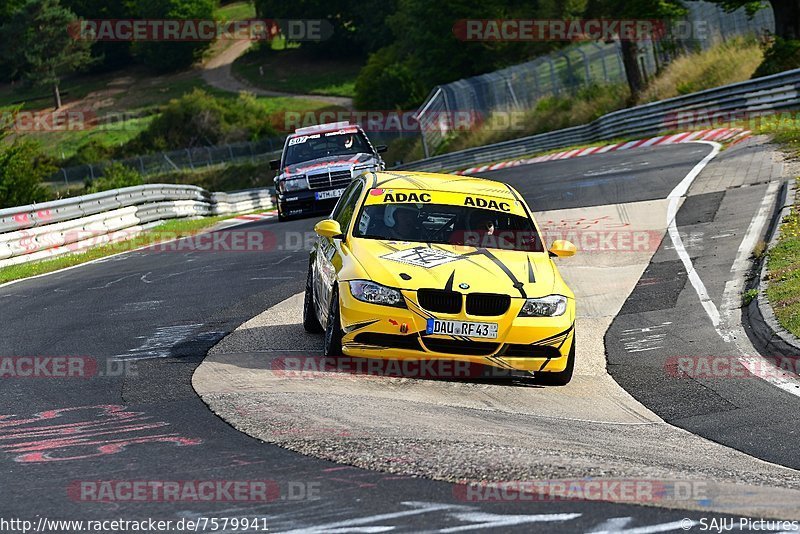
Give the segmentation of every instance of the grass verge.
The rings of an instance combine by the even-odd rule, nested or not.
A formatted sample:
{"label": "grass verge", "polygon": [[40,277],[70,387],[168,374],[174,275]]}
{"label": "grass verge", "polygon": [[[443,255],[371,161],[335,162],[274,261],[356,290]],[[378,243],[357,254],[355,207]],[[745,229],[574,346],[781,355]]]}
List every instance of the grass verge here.
{"label": "grass verge", "polygon": [[70,254],[46,260],[0,268],[0,284],[15,280],[38,275],[81,264],[122,252],[129,251],[152,244],[170,239],[190,236],[213,226],[223,220],[231,218],[231,215],[227,215],[198,219],[185,219],[168,221],[127,241],[100,246],[77,254]]}
{"label": "grass verge", "polygon": [[751,37],[736,37],[704,51],[679,57],[669,64],[649,85],[639,98],[638,103],[642,104],[688,94],[737,82],[749,80],[763,60],[764,52],[757,40]]}
{"label": "grass verge", "polygon": [[[767,266],[767,296],[779,323],[796,336],[800,337],[800,196],[797,196],[790,213],[781,223],[778,241],[768,253]],[[795,187],[800,186],[800,177],[795,182]]]}
{"label": "grass verge", "polygon": [[254,48],[236,60],[232,66],[232,72],[252,85],[263,89],[290,93],[353,97],[355,93],[355,81],[361,66],[360,62],[348,60],[322,59],[308,56],[301,48],[277,50],[264,46]]}

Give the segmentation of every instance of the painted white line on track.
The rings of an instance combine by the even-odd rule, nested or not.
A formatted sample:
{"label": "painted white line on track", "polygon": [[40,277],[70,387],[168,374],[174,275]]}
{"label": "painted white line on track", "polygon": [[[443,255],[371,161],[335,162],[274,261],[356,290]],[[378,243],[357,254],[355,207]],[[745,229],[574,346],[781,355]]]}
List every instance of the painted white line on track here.
{"label": "painted white line on track", "polygon": [[668,233],[675,249],[686,270],[688,278],[697,293],[701,303],[717,332],[722,335],[719,329],[720,319],[719,311],[709,296],[705,286],[694,268],[690,257],[683,243],[676,224],[676,217],[681,198],[685,196],[690,186],[699,174],[720,151],[722,147],[719,143],[704,141],[697,142],[712,146],[712,151],[697,164],[676,187],[672,190],[668,196],[669,203],[667,215]]}
{"label": "painted white line on track", "polygon": [[722,301],[722,314],[710,298],[705,286],[694,267],[678,232],[675,220],[680,198],[685,195],[694,180],[705,167],[719,152],[722,146],[718,143],[709,141],[695,141],[713,146],[712,152],[699,162],[668,196],[670,203],[668,209],[668,232],[675,248],[687,272],[687,275],[715,329],[724,342],[734,344],[738,353],[737,358],[746,369],[769,369],[769,372],[756,372],[752,374],[785,391],[800,398],[800,380],[786,372],[780,372],[779,368],[767,359],[760,356],[751,344],[740,322],[736,317],[742,292],[745,274],[750,264],[749,257],[767,222],[779,188],[779,182],[770,183],[759,208],[753,218],[739,247],[731,270],[732,276],[725,286]]}
{"label": "painted white line on track", "polygon": [[742,366],[749,370],[753,370],[751,374],[790,394],[800,397],[800,380],[793,374],[780,368],[770,359],[761,357],[752,345],[738,318],[746,272],[750,267],[750,256],[758,240],[763,234],[780,189],[780,182],[775,181],[770,183],[759,207],[750,224],[737,252],[737,256],[731,269],[731,279],[726,283],[721,304],[722,312],[723,339],[734,344],[738,352],[737,357]]}

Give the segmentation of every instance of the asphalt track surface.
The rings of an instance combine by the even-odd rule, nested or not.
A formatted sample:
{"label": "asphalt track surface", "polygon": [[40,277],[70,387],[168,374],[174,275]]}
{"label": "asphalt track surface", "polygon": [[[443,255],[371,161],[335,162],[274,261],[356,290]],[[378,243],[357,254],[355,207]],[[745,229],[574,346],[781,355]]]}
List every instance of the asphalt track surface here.
{"label": "asphalt track surface", "polygon": [[[244,322],[302,290],[308,261],[304,250],[288,250],[298,243],[288,236],[309,231],[314,219],[284,223],[262,222],[235,228],[261,232],[276,246],[259,253],[233,252],[140,251],[0,288],[0,356],[84,356],[95,359],[104,376],[50,379],[5,379],[0,384],[0,460],[4,482],[0,491],[3,517],[80,519],[109,518],[266,517],[272,531],[297,530],[350,532],[369,527],[392,527],[397,531],[456,531],[495,527],[527,531],[544,521],[548,531],[621,531],[664,524],[678,530],[677,521],[707,514],[601,502],[538,502],[466,503],[455,498],[452,484],[364,470],[306,457],[243,435],[212,414],[191,387],[191,375],[213,345]],[[553,162],[492,174],[517,186],[534,210],[582,207],[664,198],[709,150],[697,145],[681,145]],[[121,502],[103,503],[76,500],[68,489],[81,480],[273,480],[281,489],[281,497],[270,503]],[[793,436],[778,420],[796,412],[795,401],[757,385],[751,398],[764,402],[780,401],[781,411],[769,423],[776,433],[768,451],[744,437],[753,420],[725,426],[725,410],[712,410],[688,418],[664,414],[679,425],[781,464],[797,466],[789,445],[781,453],[781,439],[790,444]],[[640,362],[614,375],[639,398],[652,387],[666,386],[647,382]],[[292,500],[287,493],[290,485],[317,483],[319,500]],[[660,414],[670,408],[650,395],[645,402]],[[650,312],[674,313],[667,306]],[[757,417],[757,407],[749,407],[750,416]],[[635,320],[636,314],[626,314],[624,320]],[[617,353],[609,348],[612,365]]]}

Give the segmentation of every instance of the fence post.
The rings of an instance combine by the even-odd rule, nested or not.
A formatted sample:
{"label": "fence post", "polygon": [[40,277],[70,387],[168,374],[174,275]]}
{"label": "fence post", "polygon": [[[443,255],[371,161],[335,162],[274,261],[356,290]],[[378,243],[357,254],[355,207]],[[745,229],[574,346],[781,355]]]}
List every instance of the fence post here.
{"label": "fence post", "polygon": [[585,76],[584,85],[588,85],[591,83],[592,79],[589,60],[587,54],[583,51],[582,47],[577,47],[576,50],[582,57],[583,59],[585,71]]}
{"label": "fence post", "polygon": [[603,72],[604,82],[608,83],[609,81],[608,69],[606,63],[606,55],[605,50],[602,50],[602,48],[598,46],[601,50],[600,56],[600,60]]}
{"label": "fence post", "polygon": [[552,91],[555,95],[559,95],[559,88],[555,72],[555,68],[553,60],[550,56],[546,56],[546,60],[550,68],[550,75],[551,79]]}

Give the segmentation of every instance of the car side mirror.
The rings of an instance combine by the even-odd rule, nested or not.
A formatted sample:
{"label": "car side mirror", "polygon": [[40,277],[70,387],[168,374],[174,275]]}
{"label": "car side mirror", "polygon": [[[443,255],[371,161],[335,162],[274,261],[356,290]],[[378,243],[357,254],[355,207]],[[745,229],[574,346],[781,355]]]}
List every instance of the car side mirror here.
{"label": "car side mirror", "polygon": [[323,237],[331,239],[339,239],[344,238],[340,224],[336,220],[330,219],[326,219],[317,223],[314,228],[315,233]]}
{"label": "car side mirror", "polygon": [[375,147],[377,153],[384,153],[388,151],[388,146],[386,145],[379,145]]}
{"label": "car side mirror", "polygon": [[549,250],[550,253],[556,256],[561,257],[569,257],[574,255],[577,250],[575,245],[569,241],[563,240],[555,240],[552,244]]}
{"label": "car side mirror", "polygon": [[269,165],[271,170],[276,170],[280,169],[280,161],[279,159],[277,160],[270,160]]}

